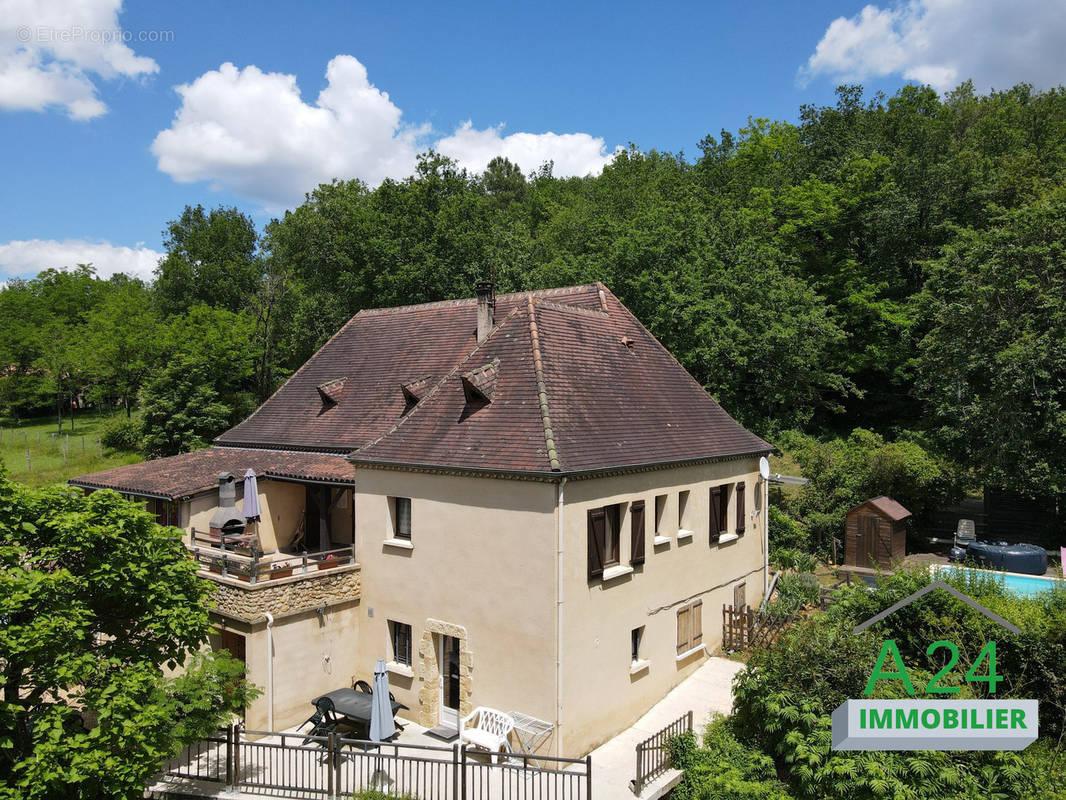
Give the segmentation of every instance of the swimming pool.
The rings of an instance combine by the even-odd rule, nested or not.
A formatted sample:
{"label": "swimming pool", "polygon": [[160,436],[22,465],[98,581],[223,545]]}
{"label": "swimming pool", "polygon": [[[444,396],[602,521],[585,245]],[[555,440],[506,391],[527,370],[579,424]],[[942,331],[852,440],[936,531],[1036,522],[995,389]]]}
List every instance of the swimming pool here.
{"label": "swimming pool", "polygon": [[1007,591],[1018,596],[1031,597],[1050,590],[1065,583],[1060,579],[1051,578],[997,571],[981,570],[952,565],[936,567],[937,572],[957,570],[961,572],[967,572],[991,574],[1003,581]]}

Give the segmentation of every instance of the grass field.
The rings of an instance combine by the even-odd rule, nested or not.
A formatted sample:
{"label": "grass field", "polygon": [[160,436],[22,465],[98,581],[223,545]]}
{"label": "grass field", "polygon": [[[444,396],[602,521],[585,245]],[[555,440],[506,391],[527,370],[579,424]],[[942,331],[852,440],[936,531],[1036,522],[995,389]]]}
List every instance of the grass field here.
{"label": "grass field", "polygon": [[28,420],[16,425],[8,424],[0,426],[0,457],[10,478],[29,485],[37,486],[63,482],[72,477],[143,460],[138,453],[118,452],[101,447],[99,438],[103,425],[111,418],[107,415],[86,415],[75,418],[73,432],[69,420],[64,420],[63,434],[59,436],[56,418]]}

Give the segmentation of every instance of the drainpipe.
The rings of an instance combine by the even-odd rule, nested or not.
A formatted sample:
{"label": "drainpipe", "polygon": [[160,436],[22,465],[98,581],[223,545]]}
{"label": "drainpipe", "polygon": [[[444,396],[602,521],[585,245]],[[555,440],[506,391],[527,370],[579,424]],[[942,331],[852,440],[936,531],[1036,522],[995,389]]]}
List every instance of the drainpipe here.
{"label": "drainpipe", "polygon": [[273,656],[274,652],[272,628],[274,621],[274,616],[269,612],[265,612],[268,651],[267,672],[267,729],[273,732],[273,702],[274,698],[273,687]]}
{"label": "drainpipe", "polygon": [[768,592],[769,584],[769,572],[768,555],[769,541],[768,537],[769,523],[769,480],[763,479],[762,482],[763,505],[762,514],[763,536],[764,576],[764,600]]}
{"label": "drainpipe", "polygon": [[561,758],[562,681],[562,646],[563,640],[562,625],[563,591],[564,569],[563,565],[564,537],[563,512],[564,506],[564,489],[567,479],[563,476],[557,486],[557,605],[556,609],[557,639],[556,687],[557,703],[556,715],[557,721],[555,741],[556,756]]}

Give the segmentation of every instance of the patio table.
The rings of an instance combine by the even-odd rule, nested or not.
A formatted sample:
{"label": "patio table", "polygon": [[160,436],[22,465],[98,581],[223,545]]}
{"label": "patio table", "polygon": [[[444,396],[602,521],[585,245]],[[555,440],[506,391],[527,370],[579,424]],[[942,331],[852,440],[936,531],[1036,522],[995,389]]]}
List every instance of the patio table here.
{"label": "patio table", "polygon": [[[370,722],[373,699],[371,694],[348,688],[342,688],[327,693],[312,700],[311,704],[317,707],[318,702],[323,699],[330,700],[336,713],[354,721],[366,724]],[[406,706],[392,699],[391,706],[394,717],[398,709],[406,709]]]}

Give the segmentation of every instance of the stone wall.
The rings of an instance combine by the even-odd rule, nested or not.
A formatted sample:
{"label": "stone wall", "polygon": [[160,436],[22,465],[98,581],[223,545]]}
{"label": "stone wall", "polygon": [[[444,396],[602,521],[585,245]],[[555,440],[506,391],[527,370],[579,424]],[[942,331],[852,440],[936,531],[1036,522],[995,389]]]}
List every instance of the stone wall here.
{"label": "stone wall", "polygon": [[438,661],[439,635],[451,636],[459,641],[460,667],[459,691],[460,695],[459,718],[465,717],[473,710],[470,701],[472,686],[473,657],[466,628],[438,620],[428,618],[418,647],[419,665],[417,676],[422,685],[419,695],[418,723],[428,728],[437,726],[440,722],[441,669]]}
{"label": "stone wall", "polygon": [[266,581],[253,584],[224,581],[209,573],[200,573],[212,579],[216,586],[214,597],[214,612],[245,622],[260,620],[269,612],[275,616],[360,599],[361,573],[359,565],[349,565],[284,579]]}

